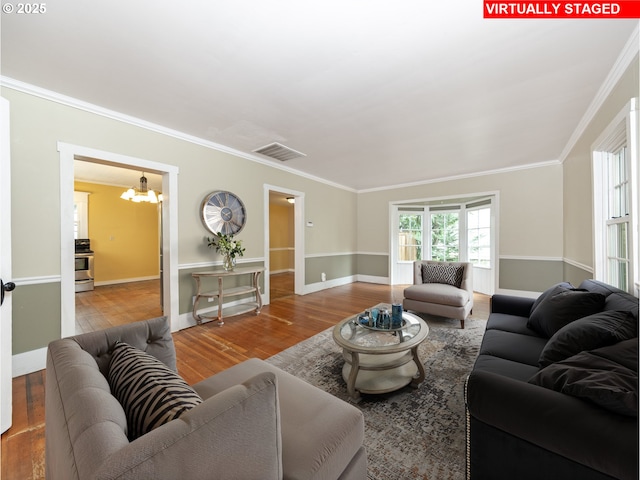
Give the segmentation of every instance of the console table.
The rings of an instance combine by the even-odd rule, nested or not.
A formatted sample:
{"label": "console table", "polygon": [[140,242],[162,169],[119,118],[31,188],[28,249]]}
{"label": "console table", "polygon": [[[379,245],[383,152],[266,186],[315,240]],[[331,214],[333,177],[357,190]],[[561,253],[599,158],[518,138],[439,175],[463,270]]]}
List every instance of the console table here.
{"label": "console table", "polygon": [[[258,315],[262,307],[262,302],[259,284],[259,278],[264,269],[263,267],[240,267],[230,271],[220,270],[191,273],[196,283],[196,294],[192,314],[198,325],[205,320],[217,319],[219,326],[224,325],[223,317],[254,311]],[[217,316],[200,314],[197,310],[202,309],[199,304],[202,299],[217,299]],[[243,276],[251,276],[251,284],[224,288],[224,278]],[[236,305],[223,308],[223,303],[225,298],[247,294],[255,294],[255,301],[252,297],[247,301],[243,300]],[[213,284],[217,278],[217,290],[208,290],[212,286],[207,284]],[[213,279],[214,282],[207,282],[206,279]]]}

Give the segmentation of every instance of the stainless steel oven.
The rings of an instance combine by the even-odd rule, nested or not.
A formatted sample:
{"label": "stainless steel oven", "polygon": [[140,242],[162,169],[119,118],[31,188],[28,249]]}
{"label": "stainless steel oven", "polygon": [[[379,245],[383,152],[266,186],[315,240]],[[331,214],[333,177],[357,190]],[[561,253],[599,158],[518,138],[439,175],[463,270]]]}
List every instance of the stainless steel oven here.
{"label": "stainless steel oven", "polygon": [[94,289],[94,253],[91,249],[89,239],[76,239],[75,250],[75,291],[78,292],[89,291]]}

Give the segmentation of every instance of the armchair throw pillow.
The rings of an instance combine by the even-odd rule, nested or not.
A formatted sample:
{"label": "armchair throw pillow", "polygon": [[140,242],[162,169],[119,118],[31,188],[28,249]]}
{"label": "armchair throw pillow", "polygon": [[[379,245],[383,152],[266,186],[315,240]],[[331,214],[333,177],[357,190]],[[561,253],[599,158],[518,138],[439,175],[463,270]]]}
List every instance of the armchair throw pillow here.
{"label": "armchair throw pillow", "polygon": [[451,285],[459,288],[461,287],[464,271],[464,266],[460,265],[427,263],[422,265],[422,277],[423,283],[438,283]]}

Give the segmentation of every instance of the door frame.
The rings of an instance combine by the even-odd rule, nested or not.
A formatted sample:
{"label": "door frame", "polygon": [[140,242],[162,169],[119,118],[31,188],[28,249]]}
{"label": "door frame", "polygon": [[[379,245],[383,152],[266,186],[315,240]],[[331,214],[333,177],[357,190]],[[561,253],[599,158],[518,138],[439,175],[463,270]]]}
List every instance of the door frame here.
{"label": "door frame", "polygon": [[162,266],[164,278],[162,287],[163,299],[163,312],[168,318],[173,332],[179,329],[178,286],[178,187],[177,177],[179,170],[177,166],[157,162],[65,143],[58,141],[58,151],[60,155],[60,194],[61,230],[61,337],[75,335],[75,286],[73,261],[75,251],[74,246],[73,225],[74,160],[76,159],[120,167],[130,167],[162,175],[163,206],[162,210],[163,262]]}
{"label": "door frame", "polygon": [[[11,229],[11,167],[10,144],[10,101],[0,96],[0,109],[1,115],[0,126],[1,130],[0,137],[0,204],[2,208],[2,214],[0,220],[0,275],[5,283],[12,280]],[[0,434],[11,428],[12,422],[12,294],[7,294],[0,310]]]}
{"label": "door frame", "polygon": [[[399,255],[398,250],[398,233],[400,225],[399,218],[400,214],[405,212],[400,210],[400,205],[392,205],[391,231],[393,232],[393,237],[390,244],[393,250],[390,254],[391,262],[390,268],[392,268],[391,277],[393,280],[393,284],[403,284],[406,282],[401,282],[402,279],[409,279],[408,284],[413,283],[413,262],[403,263],[399,263],[398,258]],[[426,206],[416,206],[416,213],[419,213],[422,217],[422,223],[423,243],[422,247],[424,252],[426,234],[424,226],[425,222],[425,212]],[[404,277],[402,272],[399,270],[405,270]],[[424,208],[420,211],[418,211],[419,208]]]}
{"label": "door frame", "polygon": [[305,295],[305,264],[304,231],[304,202],[305,196],[304,192],[297,191],[264,183],[263,187],[264,225],[264,264],[265,268],[264,283],[265,292],[263,294],[266,304],[270,303],[270,280],[269,276],[270,270],[270,230],[269,195],[272,191],[294,198],[294,246],[295,250],[294,255],[294,293],[297,295]]}

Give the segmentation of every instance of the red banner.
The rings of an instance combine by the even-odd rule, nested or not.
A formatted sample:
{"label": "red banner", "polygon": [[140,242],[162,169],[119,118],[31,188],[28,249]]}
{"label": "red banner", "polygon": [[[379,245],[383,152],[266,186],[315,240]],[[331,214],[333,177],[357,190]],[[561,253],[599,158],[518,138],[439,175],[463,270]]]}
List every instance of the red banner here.
{"label": "red banner", "polygon": [[614,2],[598,2],[594,1],[580,2],[569,2],[565,1],[555,2],[534,1],[530,2],[520,1],[496,1],[484,0],[483,13],[484,18],[512,19],[517,18],[548,18],[565,19],[569,18],[584,19],[627,19],[640,18],[640,0],[630,0]]}

